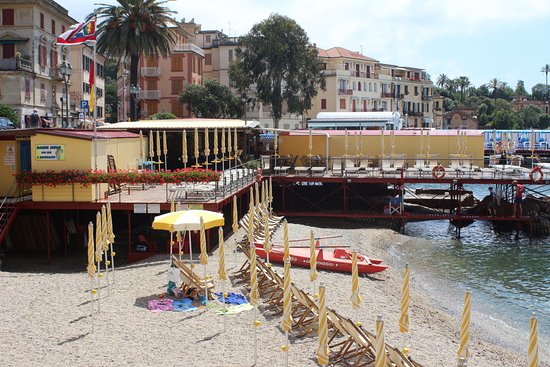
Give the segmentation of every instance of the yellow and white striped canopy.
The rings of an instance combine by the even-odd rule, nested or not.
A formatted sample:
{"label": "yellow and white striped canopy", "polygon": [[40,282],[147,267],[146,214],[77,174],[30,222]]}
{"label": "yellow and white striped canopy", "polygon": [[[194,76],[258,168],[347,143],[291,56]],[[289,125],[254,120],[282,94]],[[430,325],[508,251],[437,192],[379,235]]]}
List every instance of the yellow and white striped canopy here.
{"label": "yellow and white striped canopy", "polygon": [[184,210],[182,211],[177,211],[164,214],[155,217],[151,227],[154,229],[171,231],[169,232],[192,230],[200,230],[200,219],[202,216],[204,223],[206,229],[223,226],[224,224],[224,217],[222,213],[204,210]]}

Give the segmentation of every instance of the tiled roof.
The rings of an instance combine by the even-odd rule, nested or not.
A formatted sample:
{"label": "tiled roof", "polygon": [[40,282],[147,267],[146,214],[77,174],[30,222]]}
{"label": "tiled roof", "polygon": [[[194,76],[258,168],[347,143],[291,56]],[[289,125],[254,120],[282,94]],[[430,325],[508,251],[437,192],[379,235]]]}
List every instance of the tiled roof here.
{"label": "tiled roof", "polygon": [[[87,140],[91,140],[94,138],[94,134],[93,130],[83,130],[61,129],[38,129],[34,132],[44,134],[60,136],[68,137]],[[134,138],[140,136],[137,134],[125,131],[120,131],[98,130],[96,135],[98,139],[111,139],[130,138]]]}
{"label": "tiled roof", "polygon": [[365,56],[358,52],[348,50],[344,48],[340,47],[334,47],[329,49],[325,50],[318,48],[318,53],[319,57],[332,58],[344,58],[357,59],[374,62],[379,62],[379,61],[369,57]]}

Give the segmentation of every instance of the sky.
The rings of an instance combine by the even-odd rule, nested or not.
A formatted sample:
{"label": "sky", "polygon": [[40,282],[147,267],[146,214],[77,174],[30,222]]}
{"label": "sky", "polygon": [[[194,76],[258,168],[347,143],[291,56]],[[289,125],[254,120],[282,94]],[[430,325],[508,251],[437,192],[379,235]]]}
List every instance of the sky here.
{"label": "sky", "polygon": [[[546,64],[550,64],[550,48],[547,40],[550,33],[550,0],[376,0],[343,2],[322,0],[211,0],[203,1],[181,0],[170,0],[165,5],[176,12],[175,19],[189,21],[194,18],[195,23],[201,24],[203,30],[221,30],[229,36],[240,36],[248,33],[251,27],[275,13],[293,18],[305,31],[311,42],[324,49],[340,47],[355,51],[384,63],[425,69],[435,84],[440,73],[452,78],[467,76],[472,84],[478,87],[496,78],[514,88],[519,80],[523,80],[528,91],[537,83],[545,83],[545,75],[540,69]],[[68,10],[70,16],[80,22],[96,8],[98,3],[117,4],[116,0],[89,1],[55,0]]]}

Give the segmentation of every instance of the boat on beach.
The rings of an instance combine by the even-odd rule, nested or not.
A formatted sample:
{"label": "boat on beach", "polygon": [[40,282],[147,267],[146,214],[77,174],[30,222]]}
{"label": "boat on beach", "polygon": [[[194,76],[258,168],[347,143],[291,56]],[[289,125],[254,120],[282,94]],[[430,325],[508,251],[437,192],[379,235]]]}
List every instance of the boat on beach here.
{"label": "boat on beach", "polygon": [[[339,247],[332,249],[317,247],[316,252],[317,261],[316,263],[317,269],[348,273],[352,273],[352,252],[345,248]],[[358,270],[359,274],[369,274],[381,272],[389,267],[383,263],[381,259],[370,258],[366,256],[358,254]],[[310,251],[309,247],[290,247],[290,257],[292,265],[296,266],[309,268],[310,264]],[[269,262],[283,263],[283,257],[284,253],[283,246],[279,245],[274,245],[269,253]],[[255,243],[257,256],[266,259],[267,257],[262,243]]]}

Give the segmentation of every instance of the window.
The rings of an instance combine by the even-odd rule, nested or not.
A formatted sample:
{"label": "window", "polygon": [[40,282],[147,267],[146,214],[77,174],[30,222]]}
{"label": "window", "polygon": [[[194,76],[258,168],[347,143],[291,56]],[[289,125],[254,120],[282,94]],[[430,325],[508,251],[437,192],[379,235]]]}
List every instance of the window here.
{"label": "window", "polygon": [[101,88],[96,87],[96,92],[97,98],[102,98],[103,96],[103,89]]}
{"label": "window", "polygon": [[42,66],[46,66],[47,64],[47,49],[45,45],[40,45],[39,48],[39,64]]}
{"label": "window", "polygon": [[321,99],[321,109],[327,109],[327,100],[325,99]]}
{"label": "window", "polygon": [[233,50],[229,50],[228,53],[228,61],[231,63],[233,60]]}
{"label": "window", "polygon": [[417,96],[418,96],[418,88],[416,85],[414,88],[414,95]]}
{"label": "window", "polygon": [[147,114],[150,115],[158,113],[158,102],[147,102],[146,104]]}
{"label": "window", "polygon": [[45,25],[45,17],[43,13],[40,13],[40,28],[43,29],[44,29]]}
{"label": "window", "polygon": [[409,88],[406,84],[404,87],[404,94],[407,95],[409,94]]}
{"label": "window", "polygon": [[344,63],[344,68],[345,70],[349,70],[349,63]]}
{"label": "window", "polygon": [[171,71],[183,71],[183,59],[178,55],[173,55],[171,58]]}
{"label": "window", "polygon": [[172,79],[171,82],[171,94],[174,95],[178,95],[183,89],[183,79]]}
{"label": "window", "polygon": [[15,57],[15,45],[13,44],[5,44],[3,45],[2,46],[2,58],[7,59]]}
{"label": "window", "polygon": [[146,89],[149,90],[157,90],[157,80],[147,80],[146,83]]}
{"label": "window", "polygon": [[290,129],[290,124],[286,123],[287,124],[283,124],[283,128],[286,129]]}
{"label": "window", "polygon": [[46,89],[45,84],[43,81],[40,85],[40,98],[41,102],[45,102],[46,100]]}
{"label": "window", "polygon": [[358,83],[358,91],[361,91],[361,84],[363,83],[359,82]]}
{"label": "window", "polygon": [[175,100],[170,103],[172,103],[171,108],[171,112],[178,117],[183,117],[184,115],[184,108],[183,104],[178,101],[179,100]]}
{"label": "window", "polygon": [[31,94],[30,89],[31,91],[30,84],[31,86],[30,80],[31,79],[25,79],[25,99],[28,100],[30,99]]}
{"label": "window", "polygon": [[56,35],[56,23],[54,19],[52,19],[51,22],[51,30],[52,34]]}
{"label": "window", "polygon": [[67,30],[66,29],[65,25],[62,25],[61,29],[61,33],[63,33]]}
{"label": "window", "polygon": [[50,63],[51,67],[56,67],[58,58],[58,54],[56,49],[52,48],[50,51]]}
{"label": "window", "polygon": [[212,54],[206,54],[205,57],[205,65],[212,65]]}
{"label": "window", "polygon": [[378,87],[377,89],[378,83],[374,83],[374,91],[376,94]]}
{"label": "window", "polygon": [[5,26],[13,26],[14,24],[14,9],[2,9],[2,25]]}
{"label": "window", "polygon": [[344,99],[340,99],[340,109],[346,109],[346,100]]}
{"label": "window", "polygon": [[206,35],[205,40],[206,43],[210,43],[211,41],[211,35]]}
{"label": "window", "polygon": [[368,87],[368,91],[371,92],[372,92],[372,84],[373,83],[369,82]]}

